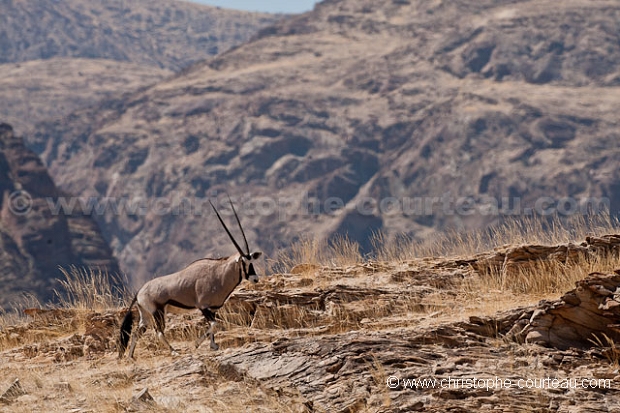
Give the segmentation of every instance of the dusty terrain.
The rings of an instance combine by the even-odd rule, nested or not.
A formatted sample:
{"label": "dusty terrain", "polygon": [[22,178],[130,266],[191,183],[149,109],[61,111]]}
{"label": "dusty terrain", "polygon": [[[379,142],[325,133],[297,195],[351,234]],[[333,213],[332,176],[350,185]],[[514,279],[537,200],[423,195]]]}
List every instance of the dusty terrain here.
{"label": "dusty terrain", "polygon": [[[459,411],[618,412],[620,400],[619,352],[614,343],[620,336],[614,327],[620,320],[620,276],[610,269],[617,268],[620,236],[590,237],[583,242],[557,245],[515,245],[464,257],[415,259],[396,262],[335,263],[327,267],[310,263],[293,266],[289,271],[268,277],[255,286],[245,284],[235,293],[220,314],[219,351],[193,347],[192,341],[204,326],[197,313],[169,314],[167,334],[182,354],[173,358],[156,345],[153,333],[148,333],[137,348],[137,361],[117,360],[115,342],[122,310],[98,305],[69,305],[66,309],[30,311],[20,319],[5,317],[0,325],[0,361],[4,369],[0,382],[0,412],[65,411],[77,412],[162,411],[212,412],[269,411],[308,412],[312,411],[433,412]],[[560,388],[487,388],[479,381],[476,388],[411,388],[404,379],[470,380],[539,380],[550,379],[595,380],[602,388]],[[550,289],[544,294],[535,294],[521,282],[510,283],[520,277],[543,280]],[[572,338],[571,347],[554,347],[555,342],[541,339],[547,330],[547,337]],[[553,276],[534,265],[545,264],[562,270]],[[590,328],[599,320],[596,337],[583,329],[584,319]],[[596,269],[603,272],[576,277],[576,270]],[[554,276],[564,291],[551,293]],[[507,282],[500,290],[495,287],[498,275]]]}
{"label": "dusty terrain", "polygon": [[[169,272],[196,258],[227,253],[225,235],[217,232],[206,198],[225,200],[224,191],[239,202],[252,243],[270,254],[307,233],[323,238],[346,233],[368,252],[370,234],[380,230],[392,237],[402,232],[421,240],[447,228],[481,228],[501,220],[501,213],[486,213],[494,202],[511,215],[528,216],[543,196],[552,212],[565,197],[572,212],[582,212],[584,198],[594,197],[616,214],[620,211],[618,184],[620,178],[617,114],[620,109],[618,29],[620,6],[613,1],[453,1],[329,0],[318,4],[315,10],[265,28],[249,42],[139,92],[80,111],[60,121],[41,125],[30,139],[63,189],[81,196],[119,199],[147,206],[148,214],[102,214],[96,218],[125,270],[138,280]],[[149,207],[155,202],[176,212],[162,216]]]}

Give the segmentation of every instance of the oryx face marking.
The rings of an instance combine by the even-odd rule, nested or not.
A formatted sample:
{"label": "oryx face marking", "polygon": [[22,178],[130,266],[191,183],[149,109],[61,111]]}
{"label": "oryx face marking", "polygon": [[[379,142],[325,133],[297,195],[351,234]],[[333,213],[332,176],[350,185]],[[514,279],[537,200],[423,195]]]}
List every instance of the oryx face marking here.
{"label": "oryx face marking", "polygon": [[150,324],[154,326],[158,338],[173,354],[177,354],[164,337],[165,321],[165,308],[169,305],[187,309],[199,308],[211,326],[196,342],[196,348],[209,336],[212,350],[219,348],[214,339],[215,313],[226,301],[231,293],[244,279],[256,283],[258,279],[254,264],[261,256],[262,252],[250,252],[248,242],[233,204],[229,200],[244,241],[245,250],[242,250],[224,222],[216,208],[211,204],[218,219],[239,253],[225,259],[204,259],[196,261],[179,272],[156,278],[144,284],[134,298],[122,323],[119,344],[119,358],[123,355],[130,340],[133,318],[131,309],[136,303],[140,314],[140,326],[132,338],[128,356],[133,358],[137,341]]}
{"label": "oryx face marking", "polygon": [[259,277],[255,270],[253,261],[258,260],[262,254],[261,252],[254,252],[254,253],[239,257],[239,263],[242,267],[242,270],[246,280],[250,281],[254,283],[258,283]]}

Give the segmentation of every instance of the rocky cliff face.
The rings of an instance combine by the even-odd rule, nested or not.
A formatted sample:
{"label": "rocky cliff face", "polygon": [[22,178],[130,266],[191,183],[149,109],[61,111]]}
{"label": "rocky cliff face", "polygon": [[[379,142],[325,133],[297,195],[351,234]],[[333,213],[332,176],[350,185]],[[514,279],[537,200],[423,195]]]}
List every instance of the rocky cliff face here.
{"label": "rocky cliff face", "polygon": [[62,194],[57,188],[37,155],[25,147],[22,138],[16,137],[10,125],[0,123],[0,252],[1,256],[0,279],[0,307],[7,309],[19,302],[25,293],[31,294],[43,302],[53,298],[53,289],[58,287],[56,278],[62,278],[58,266],[67,267],[71,266],[99,268],[110,273],[119,273],[118,264],[94,220],[80,213],[68,214],[56,214],[49,201],[57,200]]}
{"label": "rocky cliff face", "polygon": [[[140,214],[109,214],[98,220],[120,260],[132,274],[142,278],[171,271],[202,255],[232,252],[229,242],[205,206],[205,199],[228,193],[238,201],[251,243],[269,251],[285,246],[304,232],[326,238],[335,233],[347,233],[368,249],[368,235],[378,230],[421,238],[448,227],[480,228],[501,220],[498,208],[518,217],[538,212],[583,212],[585,198],[595,198],[618,214],[620,179],[617,121],[619,108],[620,6],[610,1],[530,2],[515,0],[408,1],[332,0],[320,3],[315,10],[262,30],[252,41],[138,93],[74,113],[69,120],[42,125],[33,138],[62,188],[77,194],[152,203]],[[168,205],[170,214],[156,207]]]}

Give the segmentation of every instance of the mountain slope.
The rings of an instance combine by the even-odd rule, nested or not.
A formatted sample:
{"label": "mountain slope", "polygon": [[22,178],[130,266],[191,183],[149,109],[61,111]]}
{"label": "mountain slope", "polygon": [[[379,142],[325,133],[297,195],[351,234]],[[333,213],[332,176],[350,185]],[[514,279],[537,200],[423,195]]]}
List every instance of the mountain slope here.
{"label": "mountain slope", "polygon": [[347,234],[370,249],[369,235],[378,230],[421,238],[448,227],[481,228],[502,218],[492,208],[502,208],[510,215],[526,215],[532,212],[581,212],[583,198],[596,197],[594,209],[607,202],[615,214],[620,210],[620,151],[617,147],[617,115],[620,105],[618,69],[620,62],[620,5],[607,1],[534,2],[524,1],[331,1],[320,3],[315,10],[264,29],[252,41],[138,93],[73,114],[70,120],[42,125],[32,139],[63,188],[83,195],[164,203],[170,210],[147,208],[145,214],[106,214],[99,221],[120,260],[139,279],[174,270],[195,257],[233,251],[210,212],[206,198],[221,197],[225,191],[237,200],[251,243],[271,252],[306,233],[326,238],[335,233]]}
{"label": "mountain slope", "polygon": [[77,57],[95,59],[107,59],[177,70],[228,49],[246,40],[260,28],[277,20],[279,16],[222,9],[181,1],[153,0],[107,0],[94,2],[85,0],[76,0],[45,2],[33,0],[5,0],[0,6],[0,46],[3,52],[0,58],[0,63],[10,63],[58,57]]}
{"label": "mountain slope", "polygon": [[26,134],[36,123],[46,120],[61,118],[78,109],[90,106],[104,99],[134,91],[157,82],[172,74],[169,70],[109,60],[76,58],[50,58],[50,59],[0,65],[3,76],[0,80],[0,94],[3,98],[0,102],[0,118],[12,125],[17,133]]}
{"label": "mountain slope", "polygon": [[0,226],[0,252],[2,264],[0,268],[0,308],[8,309],[22,300],[25,292],[44,302],[54,297],[53,289],[60,287],[56,278],[63,278],[58,266],[73,266],[107,270],[110,274],[119,273],[117,260],[112,256],[110,248],[103,238],[95,221],[89,217],[79,213],[67,214],[56,214],[49,204],[48,199],[54,200],[63,195],[56,187],[39,158],[25,147],[22,139],[15,136],[11,127],[6,124],[0,124]]}
{"label": "mountain slope", "polygon": [[0,92],[4,97],[0,103],[0,119],[12,125],[19,134],[27,135],[36,123],[65,116],[80,108],[89,106],[104,98],[131,92],[161,80],[174,72],[246,41],[261,28],[278,20],[282,16],[226,10],[179,1],[146,1],[142,0],[122,1],[97,1],[73,0],[58,2],[23,0],[8,0],[0,3],[0,70],[3,74],[0,84]]}

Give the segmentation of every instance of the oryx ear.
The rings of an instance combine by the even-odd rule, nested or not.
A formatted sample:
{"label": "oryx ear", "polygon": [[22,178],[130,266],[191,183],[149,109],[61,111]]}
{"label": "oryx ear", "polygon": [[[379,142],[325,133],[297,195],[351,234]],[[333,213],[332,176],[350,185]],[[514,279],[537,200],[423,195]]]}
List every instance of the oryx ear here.
{"label": "oryx ear", "polygon": [[241,255],[236,259],[236,263],[242,262],[243,260],[243,256]]}
{"label": "oryx ear", "polygon": [[262,253],[263,252],[255,252],[251,254],[251,258],[253,259],[257,259],[261,257]]}

